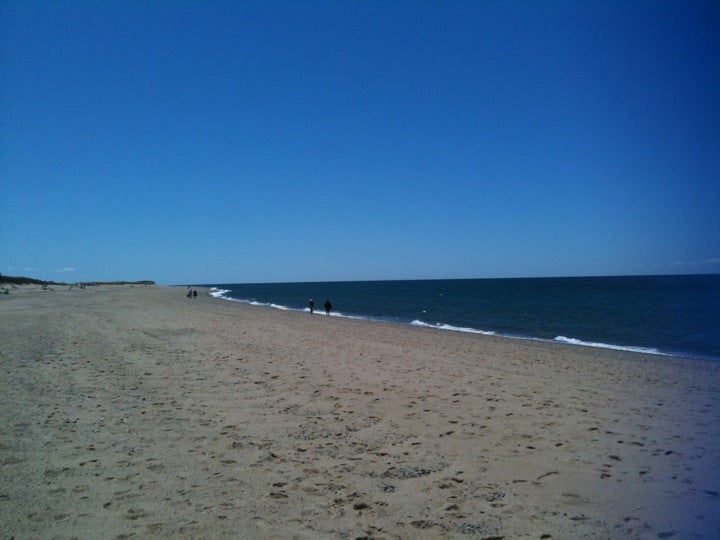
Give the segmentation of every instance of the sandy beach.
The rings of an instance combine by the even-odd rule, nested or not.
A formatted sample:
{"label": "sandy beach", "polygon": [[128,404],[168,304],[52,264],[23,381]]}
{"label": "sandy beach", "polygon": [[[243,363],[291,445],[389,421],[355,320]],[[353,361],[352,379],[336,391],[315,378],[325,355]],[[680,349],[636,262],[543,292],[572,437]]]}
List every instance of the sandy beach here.
{"label": "sandy beach", "polygon": [[18,287],[0,296],[1,341],[0,529],[3,538],[320,538],[435,539],[720,538],[720,363],[502,338],[290,312],[213,299],[201,290],[197,299],[185,298],[185,288],[104,286],[84,289]]}

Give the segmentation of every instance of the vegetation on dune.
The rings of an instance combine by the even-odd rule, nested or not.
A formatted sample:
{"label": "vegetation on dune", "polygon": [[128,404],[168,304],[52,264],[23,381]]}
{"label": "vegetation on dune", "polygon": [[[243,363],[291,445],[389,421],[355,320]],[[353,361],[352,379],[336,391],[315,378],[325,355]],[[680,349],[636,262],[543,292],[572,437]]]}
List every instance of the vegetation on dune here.
{"label": "vegetation on dune", "polygon": [[45,281],[27,277],[22,276],[18,277],[0,275],[0,283],[18,285],[36,284],[37,285],[66,285],[65,283],[61,283],[50,281]]}
{"label": "vegetation on dune", "polygon": [[[0,274],[0,283],[14,285],[27,285],[31,284],[47,286],[52,285],[62,286],[75,285],[75,283],[58,282],[43,280],[22,276],[7,276]],[[88,286],[101,285],[153,285],[156,283],[152,280],[142,280],[140,281],[99,281],[83,282],[83,284]]]}

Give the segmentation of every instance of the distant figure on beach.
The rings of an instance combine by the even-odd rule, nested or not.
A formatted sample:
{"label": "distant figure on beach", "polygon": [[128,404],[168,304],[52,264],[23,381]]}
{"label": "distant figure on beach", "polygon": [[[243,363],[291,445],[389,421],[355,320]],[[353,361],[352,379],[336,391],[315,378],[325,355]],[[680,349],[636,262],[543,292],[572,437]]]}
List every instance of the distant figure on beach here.
{"label": "distant figure on beach", "polygon": [[326,315],[330,315],[330,311],[332,310],[332,305],[329,300],[326,300],[324,304],[325,312],[326,310]]}
{"label": "distant figure on beach", "polygon": [[197,296],[197,291],[195,288],[193,291],[193,298],[196,298]]}
{"label": "distant figure on beach", "polygon": [[189,298],[193,297],[192,296],[192,292],[189,288],[186,295]]}
{"label": "distant figure on beach", "polygon": [[310,299],[308,303],[309,309],[310,309],[310,313],[313,314],[314,312],[314,306],[315,304],[313,299]]}

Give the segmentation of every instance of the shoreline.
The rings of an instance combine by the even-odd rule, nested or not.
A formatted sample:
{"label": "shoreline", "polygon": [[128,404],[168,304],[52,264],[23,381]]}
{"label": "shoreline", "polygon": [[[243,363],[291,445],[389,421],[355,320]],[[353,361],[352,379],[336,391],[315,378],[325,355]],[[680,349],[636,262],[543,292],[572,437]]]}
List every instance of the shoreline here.
{"label": "shoreline", "polygon": [[[516,335],[472,328],[457,327],[447,324],[431,324],[420,321],[400,321],[388,320],[387,318],[346,314],[334,314],[330,316],[348,319],[406,326],[415,326],[434,330],[493,336],[514,340],[538,341],[544,343],[559,344],[610,350],[693,360],[720,362],[720,358],[688,352],[670,352],[651,347],[591,342],[563,336],[558,336],[554,339],[530,336]],[[227,290],[204,286],[201,289],[212,298],[229,302],[235,302],[257,307],[263,307],[299,313],[309,313],[308,307],[303,309],[243,299],[238,299],[222,295]]]}
{"label": "shoreline", "polygon": [[0,523],[7,535],[18,537],[192,538],[488,538],[658,538],[716,537],[720,532],[720,434],[720,366],[714,360],[688,362],[679,358],[453,332],[428,332],[426,328],[273,309],[236,302],[220,302],[204,294],[189,300],[183,288],[106,286],[97,289],[1,295],[0,320],[7,331],[0,346],[5,374],[2,383]]}

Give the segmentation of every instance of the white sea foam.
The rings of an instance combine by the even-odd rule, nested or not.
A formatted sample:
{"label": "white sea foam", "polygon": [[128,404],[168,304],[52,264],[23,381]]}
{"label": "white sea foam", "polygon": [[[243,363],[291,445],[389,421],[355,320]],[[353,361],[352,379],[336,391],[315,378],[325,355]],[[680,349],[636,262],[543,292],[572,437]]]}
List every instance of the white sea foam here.
{"label": "white sea foam", "polygon": [[231,298],[227,296],[226,297],[226,293],[230,292],[230,290],[224,289],[219,289],[214,287],[210,289],[210,291],[209,295],[215,298],[221,298],[229,300],[231,300]]}
{"label": "white sea foam", "polygon": [[[254,299],[239,299],[228,296],[225,294],[232,291],[225,289],[220,289],[213,287],[210,291],[209,295],[215,298],[219,298],[225,300],[247,304],[260,307],[269,307],[275,309],[286,311],[296,311],[309,313],[309,308],[307,307],[299,309],[292,308],[287,306],[270,302],[261,302]],[[330,315],[336,317],[351,318],[364,319],[364,317],[359,317],[347,315],[334,310]],[[316,308],[315,313],[320,315],[320,312]]]}
{"label": "white sea foam", "polygon": [[[653,348],[614,345],[604,343],[588,342],[573,338],[568,338],[564,336],[559,336],[552,340],[546,340],[539,338],[506,335],[505,337],[516,339],[520,339],[536,341],[551,341],[568,344],[575,345],[599,348],[658,355],[669,355]],[[463,332],[486,335],[497,335],[495,331],[484,331],[471,328],[456,327],[448,324],[431,324],[418,320],[413,320],[410,324],[414,326],[444,330]]]}
{"label": "white sea foam", "polygon": [[495,332],[478,330],[478,329],[458,327],[446,324],[437,324],[433,325],[419,320],[414,320],[409,324],[416,326],[436,329],[462,332],[479,334],[486,335],[495,335]]}
{"label": "white sea foam", "polygon": [[587,342],[573,338],[568,338],[564,336],[557,336],[554,341],[568,344],[592,347],[634,352],[658,355],[667,355],[667,354],[653,348],[626,346],[621,346],[609,344],[593,342]]}
{"label": "white sea foam", "polygon": [[267,303],[259,302],[255,300],[249,300],[243,302],[256,306],[270,307],[281,310],[289,310],[292,309],[286,306],[272,303]]}

